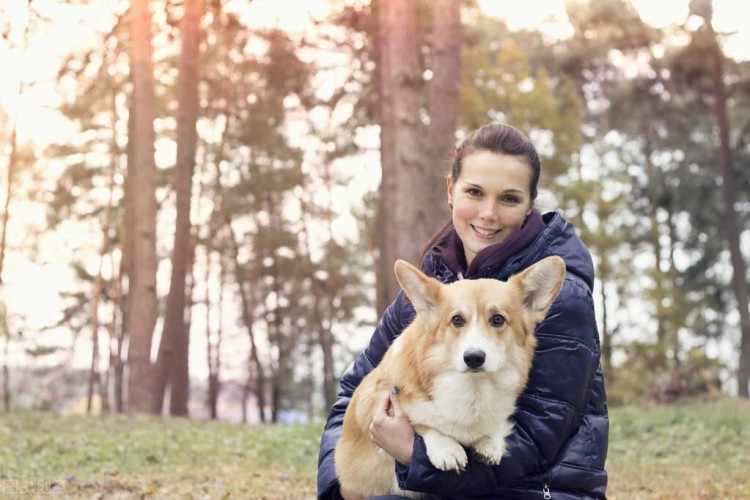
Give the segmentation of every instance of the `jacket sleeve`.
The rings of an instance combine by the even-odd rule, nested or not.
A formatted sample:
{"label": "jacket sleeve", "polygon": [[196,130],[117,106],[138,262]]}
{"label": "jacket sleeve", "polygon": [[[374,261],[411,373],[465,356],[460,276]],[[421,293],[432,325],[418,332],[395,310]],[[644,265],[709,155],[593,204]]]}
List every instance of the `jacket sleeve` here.
{"label": "jacket sleeve", "polygon": [[390,345],[412,320],[415,314],[413,307],[402,291],[393,303],[387,308],[378,324],[367,348],[356,359],[353,365],[343,376],[341,382],[341,389],[338,395],[337,400],[330,410],[321,441],[318,462],[317,490],[318,499],[340,499],[339,487],[334,464],[334,450],[341,433],[345,413],[355,389],[366,375],[378,365]]}
{"label": "jacket sleeve", "polygon": [[517,409],[513,417],[515,430],[506,440],[506,453],[498,466],[490,466],[480,462],[468,451],[469,461],[465,471],[459,474],[436,469],[427,458],[424,442],[419,436],[415,441],[411,463],[407,467],[397,463],[397,475],[400,488],[443,496],[491,496],[520,483],[537,482],[541,488],[548,465],[554,461],[560,449],[579,424],[589,398],[590,386],[599,363],[598,334],[590,290],[583,282],[569,274],[563,288],[544,321],[538,325],[535,331],[538,343],[527,386],[517,403]]}

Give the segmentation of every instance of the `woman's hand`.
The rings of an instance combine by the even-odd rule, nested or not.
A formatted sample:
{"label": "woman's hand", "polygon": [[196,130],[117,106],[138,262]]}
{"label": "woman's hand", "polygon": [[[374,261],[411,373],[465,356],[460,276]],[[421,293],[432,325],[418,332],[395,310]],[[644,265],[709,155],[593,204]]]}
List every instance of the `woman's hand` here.
{"label": "woman's hand", "polygon": [[[407,415],[404,413],[397,395],[390,391],[382,400],[377,410],[370,426],[370,439],[402,465],[408,465],[412,457],[414,438],[414,430]],[[393,417],[388,413],[391,408],[393,409]]]}

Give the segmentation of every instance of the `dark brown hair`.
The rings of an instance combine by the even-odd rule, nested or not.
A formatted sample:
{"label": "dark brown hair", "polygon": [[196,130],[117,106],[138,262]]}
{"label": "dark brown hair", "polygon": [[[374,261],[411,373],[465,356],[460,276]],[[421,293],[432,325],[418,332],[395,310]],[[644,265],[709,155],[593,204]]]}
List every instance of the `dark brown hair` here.
{"label": "dark brown hair", "polygon": [[[451,164],[451,177],[455,185],[462,172],[464,159],[468,156],[479,151],[487,151],[498,154],[520,157],[526,161],[532,170],[530,189],[530,196],[533,204],[538,194],[538,186],[541,170],[541,164],[539,156],[532,142],[520,131],[509,125],[497,123],[490,123],[470,133],[456,148]],[[420,264],[423,265],[426,254],[436,245],[444,241],[454,230],[451,218],[440,230],[433,235],[423,248],[420,259]]]}

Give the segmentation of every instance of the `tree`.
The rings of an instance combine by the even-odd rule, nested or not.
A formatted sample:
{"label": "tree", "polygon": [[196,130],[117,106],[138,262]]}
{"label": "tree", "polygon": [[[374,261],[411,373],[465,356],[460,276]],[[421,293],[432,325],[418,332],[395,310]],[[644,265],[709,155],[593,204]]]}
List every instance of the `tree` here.
{"label": "tree", "polygon": [[[6,186],[4,204],[2,215],[2,230],[0,234],[0,286],[4,282],[2,278],[6,251],[6,241],[7,237],[11,203],[16,172],[18,168],[18,144],[17,131],[19,111],[16,109],[12,122],[10,137],[10,151],[8,157],[8,161],[6,179]],[[20,50],[25,51],[28,44],[32,15],[31,2],[28,3],[29,18],[20,37]],[[26,87],[23,76],[18,76],[17,97],[20,101],[24,94]],[[10,26],[5,29],[4,38],[10,40],[11,30]],[[5,130],[0,131],[4,136]]]}
{"label": "tree", "polygon": [[[568,15],[574,30],[573,36],[562,44],[554,74],[563,75],[571,81],[580,101],[586,105],[580,107],[580,128],[585,135],[581,150],[573,156],[573,168],[556,184],[568,217],[572,218],[596,261],[601,316],[602,362],[610,383],[616,380],[612,357],[619,340],[617,335],[626,325],[622,315],[609,313],[613,309],[626,310],[632,293],[641,300],[642,282],[633,280],[633,249],[638,244],[637,233],[643,222],[634,223],[630,170],[634,168],[632,161],[633,140],[638,141],[642,130],[647,129],[651,114],[642,121],[635,110],[648,112],[651,101],[636,101],[630,93],[630,85],[623,69],[633,60],[643,60],[657,39],[657,32],[646,25],[631,5],[621,0],[605,0],[592,3],[568,3]],[[662,325],[662,316],[657,314],[657,322]],[[621,234],[631,235],[624,242]]]}
{"label": "tree", "polygon": [[[94,277],[94,283],[91,304],[91,318],[92,350],[87,399],[87,413],[91,414],[93,406],[94,387],[98,386],[102,402],[103,412],[108,406],[108,388],[103,382],[99,372],[99,331],[100,323],[99,319],[100,299],[104,294],[105,281],[103,275],[103,269],[106,258],[111,250],[111,235],[113,204],[115,193],[115,176],[117,169],[115,160],[113,164],[109,188],[109,199],[105,211],[102,239],[98,268]],[[117,155],[112,155],[116,159]]]}
{"label": "tree", "polygon": [[[713,316],[703,313],[717,307],[711,301],[709,270],[688,255],[702,245],[693,236],[708,226],[701,223],[701,213],[712,213],[713,198],[706,199],[706,190],[712,190],[703,176],[689,175],[695,148],[685,139],[705,128],[706,118],[694,114],[694,104],[669,76],[669,58],[650,50],[639,54],[645,68],[635,77],[627,78],[621,73],[604,88],[609,104],[607,114],[608,129],[622,138],[617,154],[621,164],[631,173],[630,188],[626,196],[626,204],[633,222],[627,226],[630,237],[627,245],[634,256],[638,252],[653,255],[653,263],[644,273],[645,282],[631,288],[630,296],[648,300],[655,323],[655,342],[650,344],[655,355],[651,359],[652,373],[677,370],[683,361],[689,358],[680,338],[690,331],[696,338],[706,340],[711,337],[710,329],[700,325],[700,316]],[[689,218],[692,229],[688,231],[681,230],[679,220]],[[627,378],[630,365],[623,365],[620,371]],[[678,265],[678,260],[685,261],[687,256],[690,266]],[[627,297],[624,291],[619,297]]]}
{"label": "tree", "polygon": [[196,125],[199,116],[200,48],[202,37],[201,23],[204,7],[204,0],[189,0],[183,3],[184,12],[180,27],[182,45],[178,63],[178,76],[176,93],[177,101],[177,159],[174,171],[174,182],[176,194],[176,221],[172,259],[172,269],[169,294],[167,298],[164,325],[157,363],[157,372],[154,405],[154,412],[161,413],[166,385],[170,386],[170,415],[187,415],[189,390],[189,366],[188,362],[189,324],[185,320],[187,314],[186,297],[186,279],[189,263],[192,259],[193,247],[190,218],[193,176],[198,139]]}
{"label": "tree", "polygon": [[[124,333],[122,287],[124,263],[122,258],[123,238],[123,178],[125,174],[125,140],[120,132],[122,125],[129,119],[127,110],[129,77],[127,70],[127,52],[125,48],[128,29],[125,15],[119,15],[110,29],[91,47],[79,53],[69,53],[58,71],[57,79],[61,86],[70,86],[74,89],[60,108],[60,112],[79,128],[78,140],[49,146],[45,156],[65,167],[48,196],[47,224],[50,230],[59,228],[62,222],[102,227],[101,244],[98,249],[99,269],[85,272],[82,258],[71,263],[77,274],[85,280],[85,286],[91,285],[92,293],[69,295],[69,315],[59,325],[73,329],[74,315],[83,317],[91,326],[93,350],[90,377],[90,393],[93,398],[93,386],[98,383],[106,410],[111,374],[114,388],[114,411],[123,412]],[[98,346],[104,343],[100,339],[103,327],[107,330],[109,363],[102,381],[100,372]],[[83,255],[89,250],[83,245],[76,249],[76,255]],[[108,277],[104,272],[104,262],[109,262]]]}
{"label": "tree", "polygon": [[[13,123],[10,139],[10,143],[11,150],[8,159],[6,182],[6,188],[3,213],[2,214],[2,232],[0,236],[0,284],[2,284],[2,273],[5,259],[7,230],[10,217],[11,200],[13,191],[14,180],[14,174],[17,168],[17,151],[18,147],[17,132],[17,116]],[[22,80],[19,80],[18,97],[22,97],[24,86]]]}
{"label": "tree", "polygon": [[11,340],[11,332],[8,327],[7,316],[7,310],[4,304],[0,302],[0,337],[3,341],[2,358],[2,389],[3,411],[10,411],[11,405],[10,375],[9,364],[9,351]]}
{"label": "tree", "polygon": [[429,82],[428,99],[429,127],[425,152],[427,168],[427,174],[424,182],[428,197],[426,210],[430,219],[429,231],[433,233],[449,214],[445,193],[445,176],[450,169],[449,159],[455,147],[458,107],[458,89],[461,76],[461,61],[460,52],[462,33],[460,12],[462,3],[458,0],[438,0],[433,3],[433,25],[431,45],[431,64],[432,76]]}
{"label": "tree", "polygon": [[732,287],[737,304],[740,320],[740,349],[737,378],[739,395],[746,398],[750,396],[750,314],[748,298],[746,264],[740,248],[740,228],[735,211],[735,179],[732,163],[732,146],[730,142],[731,127],[728,114],[728,98],[725,80],[724,63],[725,58],[712,24],[713,11],[711,0],[691,0],[690,6],[691,12],[703,18],[705,24],[694,34],[692,46],[708,56],[709,65],[708,70],[710,77],[713,108],[718,140],[718,158],[717,163],[719,175],[721,179],[723,220],[722,225],[729,253],[732,270]]}
{"label": "tree", "polygon": [[130,13],[131,57],[131,70],[133,89],[131,112],[133,116],[129,130],[129,149],[126,185],[125,228],[128,285],[126,313],[126,321],[129,341],[128,348],[128,410],[132,412],[150,412],[153,407],[152,363],[150,358],[153,333],[157,317],[156,274],[157,263],[156,244],[156,218],[157,208],[155,195],[156,181],[154,120],[156,107],[151,40],[151,15],[147,0],[132,0]]}
{"label": "tree", "polygon": [[423,124],[420,118],[421,98],[424,86],[420,56],[419,2],[415,0],[377,0],[377,90],[379,102],[378,119],[380,126],[380,144],[382,172],[377,237],[379,253],[377,267],[377,310],[381,313],[400,291],[392,266],[400,258],[417,264],[420,247],[427,239],[433,226],[432,214],[428,212],[428,190],[423,188],[424,182],[433,172],[427,170],[424,158]]}

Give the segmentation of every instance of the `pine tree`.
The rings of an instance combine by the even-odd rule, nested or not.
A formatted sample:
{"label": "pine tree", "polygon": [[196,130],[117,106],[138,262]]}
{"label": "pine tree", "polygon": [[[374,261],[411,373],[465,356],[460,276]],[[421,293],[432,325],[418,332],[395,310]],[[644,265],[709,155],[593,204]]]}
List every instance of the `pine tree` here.
{"label": "pine tree", "polygon": [[150,358],[152,339],[157,318],[156,273],[157,262],[156,247],[156,197],[155,135],[154,124],[156,105],[151,40],[151,15],[147,0],[132,0],[129,20],[132,49],[131,71],[133,82],[133,97],[131,109],[134,118],[129,133],[128,169],[126,185],[125,226],[126,251],[128,278],[128,301],[126,309],[126,321],[128,332],[128,410],[132,412],[150,412],[153,407],[153,372]]}

